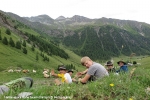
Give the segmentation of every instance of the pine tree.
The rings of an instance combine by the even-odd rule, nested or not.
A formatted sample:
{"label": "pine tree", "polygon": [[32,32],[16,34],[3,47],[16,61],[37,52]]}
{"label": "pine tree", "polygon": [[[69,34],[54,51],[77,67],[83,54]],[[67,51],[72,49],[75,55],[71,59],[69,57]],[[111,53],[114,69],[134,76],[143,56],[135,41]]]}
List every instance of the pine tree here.
{"label": "pine tree", "polygon": [[26,47],[26,41],[24,40],[22,45],[25,47]]}
{"label": "pine tree", "polygon": [[17,41],[16,43],[16,47],[17,49],[21,49],[21,45],[20,41]]}
{"label": "pine tree", "polygon": [[39,59],[38,56],[38,52],[36,55],[36,61],[40,60]]}
{"label": "pine tree", "polygon": [[35,50],[33,44],[31,50],[34,51]]}
{"label": "pine tree", "polygon": [[27,54],[27,49],[25,48],[23,48],[23,53],[26,54]]}
{"label": "pine tree", "polygon": [[5,34],[11,35],[11,31],[8,29],[7,28],[5,33],[7,33]]}
{"label": "pine tree", "polygon": [[10,36],[9,42],[10,46],[15,47],[15,44],[12,38]]}
{"label": "pine tree", "polygon": [[6,37],[4,37],[4,39],[2,41],[3,44],[8,45],[8,41]]}

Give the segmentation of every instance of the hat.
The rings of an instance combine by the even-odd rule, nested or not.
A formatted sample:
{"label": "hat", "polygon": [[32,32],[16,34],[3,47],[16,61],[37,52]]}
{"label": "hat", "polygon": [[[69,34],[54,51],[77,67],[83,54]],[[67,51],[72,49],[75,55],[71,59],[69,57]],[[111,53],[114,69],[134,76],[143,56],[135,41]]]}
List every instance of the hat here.
{"label": "hat", "polygon": [[60,70],[66,70],[66,67],[62,66],[58,68],[58,72]]}
{"label": "hat", "polygon": [[68,73],[71,72],[73,73],[73,70],[69,69],[71,70],[68,70]]}
{"label": "hat", "polygon": [[119,64],[121,62],[125,64],[127,64],[123,61],[121,60],[116,63]]}
{"label": "hat", "polygon": [[112,65],[114,64],[110,61],[109,61],[104,65],[107,66]]}

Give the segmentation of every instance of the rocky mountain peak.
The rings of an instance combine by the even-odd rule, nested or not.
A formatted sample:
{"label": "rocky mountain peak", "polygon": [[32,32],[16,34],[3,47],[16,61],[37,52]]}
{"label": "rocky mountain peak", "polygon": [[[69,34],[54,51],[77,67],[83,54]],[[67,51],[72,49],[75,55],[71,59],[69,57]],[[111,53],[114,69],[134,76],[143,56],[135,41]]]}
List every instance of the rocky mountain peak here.
{"label": "rocky mountain peak", "polygon": [[59,17],[54,20],[64,20],[66,18],[63,16],[59,16]]}
{"label": "rocky mountain peak", "polygon": [[26,18],[26,17],[23,18],[30,20],[32,22],[39,22],[45,24],[50,25],[54,23],[54,19],[53,19],[47,15],[37,15],[39,16],[34,16]]}
{"label": "rocky mountain peak", "polygon": [[90,22],[92,20],[83,16],[75,15],[71,18],[72,21],[79,22]]}

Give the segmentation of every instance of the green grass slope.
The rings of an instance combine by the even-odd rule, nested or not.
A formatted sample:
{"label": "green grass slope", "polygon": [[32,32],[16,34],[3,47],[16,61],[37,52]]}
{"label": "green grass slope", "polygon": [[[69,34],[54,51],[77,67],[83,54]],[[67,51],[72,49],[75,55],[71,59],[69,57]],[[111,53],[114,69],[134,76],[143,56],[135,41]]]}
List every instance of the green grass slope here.
{"label": "green grass slope", "polygon": [[[40,71],[44,69],[45,68],[52,69],[52,68],[56,69],[59,65],[65,64],[63,65],[73,64],[76,68],[76,69],[80,68],[80,57],[73,53],[73,52],[66,49],[62,46],[60,47],[63,49],[68,53],[69,57],[67,60],[58,56],[52,55],[50,56],[43,52],[43,54],[47,56],[49,58],[49,62],[47,61],[43,61],[43,57],[39,54],[42,52],[38,50],[40,49],[35,48],[35,51],[32,51],[31,48],[32,46],[26,42],[26,44],[27,54],[24,54],[22,48],[21,50],[14,48],[16,47],[11,47],[10,45],[6,45],[2,43],[2,39],[1,41],[0,39],[0,72],[4,72],[9,70],[10,69],[25,69],[34,70],[32,69],[40,70]],[[5,34],[6,28],[2,27],[0,28],[1,32],[1,36],[3,40],[4,37],[6,37],[9,42],[9,40],[10,36],[14,41],[15,42],[21,40],[23,40],[23,38],[19,35],[15,33],[11,32],[11,35],[7,35],[6,32]],[[28,29],[24,28],[19,30],[22,30],[20,31],[31,33],[35,35],[40,35],[31,29]],[[38,52],[38,61],[36,60],[36,56]],[[4,76],[0,77],[5,79]],[[18,78],[20,77],[22,76],[18,76]],[[47,41],[46,38],[45,40]],[[7,79],[6,80],[7,82]]]}
{"label": "green grass slope", "polygon": [[[144,57],[133,57],[132,60],[136,61],[142,65],[130,66],[129,69],[129,73],[117,75],[111,74],[110,73],[109,77],[106,77],[95,82],[92,82],[85,85],[79,84],[75,84],[75,83],[68,85],[66,84],[59,86],[54,85],[53,81],[54,79],[53,77],[49,78],[43,78],[42,73],[39,72],[35,74],[36,73],[26,73],[28,74],[20,73],[14,73],[2,72],[0,76],[2,76],[8,79],[8,76],[10,76],[9,80],[12,79],[12,80],[18,77],[19,76],[29,76],[33,78],[34,82],[33,87],[29,89],[25,88],[10,91],[7,93],[1,96],[1,100],[5,100],[7,98],[5,97],[10,97],[15,98],[19,93],[24,92],[31,92],[33,93],[31,97],[26,98],[22,98],[22,99],[29,100],[33,99],[33,98],[37,100],[38,99],[43,100],[48,99],[53,100],[67,98],[67,100],[149,100],[150,96],[150,92],[148,89],[150,85],[150,73],[149,75],[150,68],[149,63],[150,57],[146,57],[142,56]],[[114,58],[114,63],[115,63],[121,58]],[[131,74],[132,68],[136,68],[134,72]],[[124,59],[128,59],[128,57],[124,57]]]}

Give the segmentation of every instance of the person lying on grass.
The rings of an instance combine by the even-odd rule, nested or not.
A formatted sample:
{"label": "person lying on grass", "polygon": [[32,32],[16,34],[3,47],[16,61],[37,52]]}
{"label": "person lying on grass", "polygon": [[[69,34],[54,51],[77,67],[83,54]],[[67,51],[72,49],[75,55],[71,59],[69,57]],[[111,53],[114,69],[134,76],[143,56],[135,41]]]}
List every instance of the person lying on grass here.
{"label": "person lying on grass", "polygon": [[109,75],[107,69],[106,71],[105,67],[98,63],[92,61],[89,57],[86,56],[81,59],[81,64],[87,68],[87,72],[85,76],[83,78],[79,78],[78,81],[79,82],[83,83],[84,84],[88,82],[89,81],[94,81],[100,78],[104,78],[102,77],[107,76]]}
{"label": "person lying on grass", "polygon": [[57,74],[53,71],[55,70],[51,70],[51,75],[54,76],[61,78],[61,82],[59,79],[55,79],[55,84],[58,85],[65,83],[72,83],[72,81],[71,77],[69,73],[67,73],[67,71],[66,67],[62,66],[58,68],[59,74]]}

